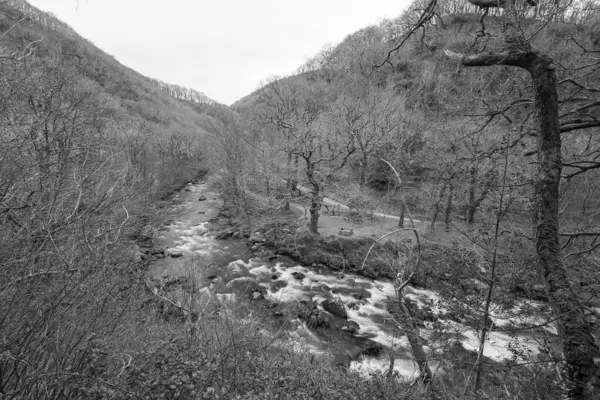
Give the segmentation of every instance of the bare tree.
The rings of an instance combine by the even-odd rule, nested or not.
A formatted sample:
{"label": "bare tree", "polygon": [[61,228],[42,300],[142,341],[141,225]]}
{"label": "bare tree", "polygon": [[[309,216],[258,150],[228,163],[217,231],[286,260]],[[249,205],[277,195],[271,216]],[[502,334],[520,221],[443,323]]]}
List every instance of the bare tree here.
{"label": "bare tree", "polygon": [[[562,142],[561,133],[600,125],[597,119],[587,111],[586,118],[578,118],[560,123],[558,89],[558,83],[553,59],[547,54],[534,47],[532,39],[551,21],[557,16],[564,14],[572,2],[561,3],[548,7],[546,17],[527,34],[520,26],[528,15],[523,10],[535,2],[519,2],[515,0],[467,0],[470,4],[484,10],[478,37],[486,37],[485,16],[492,12],[497,14],[502,24],[501,36],[503,40],[498,49],[477,51],[477,46],[472,46],[468,51],[476,51],[472,54],[459,54],[449,50],[445,51],[446,55],[457,60],[463,67],[482,67],[505,66],[520,68],[528,73],[531,80],[536,125],[529,133],[537,138],[537,176],[535,180],[535,238],[539,272],[544,281],[550,304],[557,319],[558,329],[563,345],[563,352],[568,380],[567,391],[570,399],[590,399],[594,397],[592,386],[595,382],[598,369],[594,361],[600,352],[576,297],[571,288],[561,253],[559,238],[559,196],[563,162],[561,154]],[[404,45],[410,37],[422,30],[421,41],[425,47],[429,45],[424,40],[426,30],[436,24],[440,11],[435,0],[429,0],[420,10],[416,19],[397,40],[397,46],[390,50],[387,57],[376,68],[391,63],[390,56]],[[569,166],[585,170],[595,168],[595,163]],[[582,110],[595,109],[595,103],[588,103]],[[569,81],[573,86],[586,87],[580,82]]]}
{"label": "bare tree", "polygon": [[367,175],[370,163],[370,157],[384,145],[389,139],[391,133],[397,128],[401,107],[400,100],[390,88],[383,89],[373,86],[369,81],[354,75],[339,82],[341,92],[332,106],[331,114],[335,129],[341,131],[341,133],[352,138],[360,157],[360,166],[359,185],[364,186],[367,182]]}
{"label": "bare tree", "polygon": [[355,151],[354,138],[345,132],[336,129],[332,122],[325,89],[322,82],[303,82],[301,77],[295,81],[291,79],[284,81],[279,81],[276,86],[263,88],[263,96],[268,99],[266,113],[271,119],[272,123],[283,130],[285,138],[280,145],[281,151],[289,155],[289,160],[296,158],[302,161],[304,174],[310,187],[310,212],[309,229],[313,234],[318,234],[318,223],[325,185],[332,177],[336,173],[345,166],[349,158]]}
{"label": "bare tree", "polygon": [[593,397],[589,385],[595,380],[597,368],[593,358],[598,356],[599,350],[574,294],[572,292],[562,258],[559,241],[558,202],[562,166],[561,149],[561,127],[559,121],[559,102],[557,88],[557,80],[553,60],[547,55],[533,48],[531,42],[519,28],[519,19],[516,0],[468,0],[472,4],[484,9],[499,8],[504,11],[503,22],[504,48],[495,51],[470,55],[458,54],[446,49],[447,55],[456,59],[465,67],[488,67],[500,65],[512,66],[524,69],[530,74],[533,86],[538,127],[536,131],[537,140],[538,172],[536,183],[536,211],[537,215],[536,246],[541,274],[546,284],[547,293],[555,315],[560,318],[558,323],[569,380],[568,392],[571,399],[584,399]]}

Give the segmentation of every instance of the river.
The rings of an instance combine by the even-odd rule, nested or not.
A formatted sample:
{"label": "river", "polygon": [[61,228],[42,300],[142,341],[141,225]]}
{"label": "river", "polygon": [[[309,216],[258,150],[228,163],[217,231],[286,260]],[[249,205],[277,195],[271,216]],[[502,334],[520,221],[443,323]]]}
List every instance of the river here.
{"label": "river", "polygon": [[[175,196],[169,212],[172,219],[160,233],[156,246],[166,248],[167,257],[156,260],[151,265],[149,277],[157,282],[192,273],[203,296],[232,299],[236,296],[246,296],[261,310],[267,310],[274,325],[285,327],[290,342],[299,343],[302,350],[325,356],[329,356],[352,369],[365,374],[387,371],[393,357],[395,374],[409,380],[419,374],[402,328],[388,311],[396,302],[396,294],[392,281],[370,279],[355,274],[334,272],[327,269],[298,265],[284,257],[252,258],[244,240],[216,240],[214,232],[219,226],[214,222],[218,215],[221,202],[217,193],[211,190],[203,183],[190,185]],[[406,295],[426,317],[420,324],[420,334],[424,348],[431,356],[430,366],[438,374],[444,373],[442,360],[449,355],[443,351],[451,344],[465,352],[478,350],[479,335],[474,322],[452,313],[453,301],[441,297],[437,292],[408,286],[405,290]],[[519,361],[529,360],[540,352],[539,344],[554,340],[556,333],[554,325],[510,331],[519,327],[544,323],[541,314],[544,304],[521,300],[509,311],[494,306],[494,329],[487,338],[484,355],[494,361],[512,360]],[[303,308],[308,314],[314,306],[314,313],[326,318],[326,324],[308,327],[306,320],[297,318]],[[326,299],[345,306],[342,312],[335,315],[323,310]],[[514,317],[521,309],[529,309],[520,317]],[[539,311],[532,316],[531,309]]]}

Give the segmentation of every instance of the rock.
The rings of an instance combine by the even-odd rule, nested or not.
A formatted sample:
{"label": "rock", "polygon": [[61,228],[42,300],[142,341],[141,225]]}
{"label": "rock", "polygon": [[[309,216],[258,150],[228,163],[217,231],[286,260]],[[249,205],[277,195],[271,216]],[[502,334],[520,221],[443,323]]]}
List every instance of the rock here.
{"label": "rock", "polygon": [[281,289],[287,286],[287,282],[282,280],[276,280],[271,282],[270,287],[271,292],[275,293],[279,291]]}
{"label": "rock", "polygon": [[353,229],[351,228],[340,228],[338,234],[341,236],[353,236],[354,234]]}
{"label": "rock", "polygon": [[377,357],[383,348],[381,344],[370,339],[365,339],[360,345],[361,351],[359,355],[359,356],[362,355],[370,357]]}
{"label": "rock", "polygon": [[179,258],[183,256],[184,255],[183,251],[175,249],[168,249],[166,252],[170,257],[175,258]]}
{"label": "rock", "polygon": [[350,309],[355,311],[359,310],[359,308],[364,304],[361,302],[357,301],[353,301],[346,304],[346,306]]}
{"label": "rock", "polygon": [[295,278],[293,279],[302,280],[305,278],[305,274],[304,274],[301,272],[293,272],[291,275]]}
{"label": "rock", "polygon": [[261,232],[254,232],[248,239],[248,241],[252,243],[262,242],[265,240]]}
{"label": "rock", "polygon": [[331,289],[328,285],[324,284],[320,284],[313,286],[313,287],[316,292],[317,290],[321,291],[325,293],[331,293]]}
{"label": "rock", "polygon": [[332,314],[337,316],[341,318],[347,318],[347,312],[343,303],[339,298],[334,299],[328,299],[323,302],[322,305],[324,309]]}
{"label": "rock", "polygon": [[302,301],[298,303],[297,312],[297,317],[302,320],[306,322],[307,326],[312,329],[323,327],[330,327],[330,322],[326,315],[324,315],[322,311],[318,309],[317,305],[312,301]]}
{"label": "rock", "polygon": [[132,251],[131,254],[132,260],[136,262],[142,261],[147,257],[144,253],[137,251]]}
{"label": "rock", "polygon": [[228,264],[228,265],[224,267],[228,274],[233,275],[248,275],[249,271],[247,267],[243,263],[239,262],[233,262]]}
{"label": "rock", "polygon": [[340,330],[348,333],[353,334],[357,333],[360,329],[360,325],[353,321],[347,321],[344,325],[340,327]]}
{"label": "rock", "polygon": [[135,237],[138,243],[151,241],[150,240],[154,237],[154,231],[152,227],[147,225],[141,229],[141,230]]}
{"label": "rock", "polygon": [[226,240],[231,238],[234,236],[234,232],[232,231],[224,231],[226,232],[222,232],[215,236],[215,239],[218,240]]}
{"label": "rock", "polygon": [[379,276],[379,275],[371,266],[367,265],[366,265],[363,270],[362,276],[363,275],[370,278],[378,278]]}
{"label": "rock", "polygon": [[255,293],[258,292],[262,294],[263,298],[266,292],[266,289],[258,284],[253,278],[247,277],[242,277],[231,280],[225,286],[238,295],[242,296],[246,296],[255,301]]}
{"label": "rock", "polygon": [[252,291],[251,300],[261,300],[265,298],[263,293],[260,291],[254,290]]}
{"label": "rock", "polygon": [[350,228],[351,229],[344,228],[340,228],[338,235],[343,236],[353,236],[354,234],[354,229]]}

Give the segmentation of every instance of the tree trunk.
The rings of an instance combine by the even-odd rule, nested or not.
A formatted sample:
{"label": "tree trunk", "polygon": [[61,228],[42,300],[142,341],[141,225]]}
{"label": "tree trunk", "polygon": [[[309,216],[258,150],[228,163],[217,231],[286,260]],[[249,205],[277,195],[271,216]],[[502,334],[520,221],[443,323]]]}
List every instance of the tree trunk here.
{"label": "tree trunk", "polygon": [[359,183],[361,187],[365,185],[366,183],[366,178],[368,166],[368,157],[367,155],[363,155],[363,159],[360,171],[360,179]]}
{"label": "tree trunk", "polygon": [[406,207],[406,205],[404,201],[401,202],[401,207],[400,211],[398,227],[400,228],[404,228],[404,222]]}
{"label": "tree trunk", "polygon": [[496,53],[489,52],[472,55],[462,55],[446,50],[447,55],[459,59],[464,66],[475,67],[508,65],[526,69],[531,76],[535,94],[535,107],[538,130],[537,137],[538,171],[535,188],[535,208],[537,225],[535,230],[538,267],[544,280],[549,302],[557,319],[557,325],[563,348],[563,355],[569,380],[567,390],[570,399],[592,399],[591,385],[595,384],[598,369],[594,362],[594,358],[599,356],[600,351],[575,295],[572,291],[561,255],[558,214],[559,210],[559,192],[562,168],[560,126],[556,75],[552,59],[546,55],[533,50],[529,40],[518,27],[519,19],[515,5],[516,0],[506,0],[502,2],[490,0],[467,0],[473,4],[482,8],[499,7],[504,8],[503,33],[506,46],[504,50]]}
{"label": "tree trunk", "polygon": [[309,210],[310,214],[310,217],[308,226],[310,231],[314,234],[318,234],[318,225],[319,215],[321,207],[321,202],[322,202],[320,193],[321,191],[321,187],[314,174],[315,170],[314,169],[315,165],[308,160],[306,160],[307,165],[306,168],[306,175],[310,184],[311,184],[312,188],[311,202]]}
{"label": "tree trunk", "polygon": [[468,227],[472,228],[476,211],[475,201],[476,202],[475,198],[477,181],[477,169],[473,166],[470,171],[469,187],[468,198],[468,205],[465,216],[466,222]]}
{"label": "tree trunk", "polygon": [[298,183],[300,180],[300,170],[298,166],[299,162],[299,158],[296,154],[294,157],[294,165],[292,183],[291,191],[292,195],[297,194],[297,195],[301,195],[300,191],[298,188]]}
{"label": "tree trunk", "polygon": [[561,255],[559,239],[559,191],[562,165],[561,154],[561,140],[558,113],[558,98],[556,77],[552,61],[549,57],[533,53],[526,67],[532,77],[535,91],[537,117],[540,128],[537,138],[538,162],[538,172],[536,194],[537,225],[536,230],[536,249],[539,265],[545,284],[548,297],[555,316],[561,317],[558,321],[558,329],[563,345],[563,351],[570,383],[568,388],[569,398],[574,399],[592,399],[587,386],[594,381],[596,373],[594,357],[598,357],[600,352],[581,309],[571,288]]}
{"label": "tree trunk", "polygon": [[444,197],[447,185],[447,182],[444,182],[443,185],[440,190],[439,197],[433,206],[433,212],[431,220],[430,231],[432,233],[434,233],[435,229],[435,223],[437,219],[437,217],[440,211],[440,205]]}
{"label": "tree trunk", "polygon": [[453,202],[454,185],[453,181],[450,181],[449,186],[449,192],[445,209],[445,221],[446,229],[445,227],[446,232],[450,232],[451,224],[451,213]]}
{"label": "tree trunk", "polygon": [[292,156],[291,152],[288,152],[287,163],[287,180],[286,187],[292,190],[293,182]]}
{"label": "tree trunk", "polygon": [[318,234],[318,226],[319,214],[321,206],[321,202],[319,193],[313,192],[311,199],[311,204],[309,210],[310,212],[309,229],[313,234]]}
{"label": "tree trunk", "polygon": [[400,315],[398,315],[400,322],[405,329],[405,333],[413,355],[418,366],[420,375],[419,380],[423,385],[427,386],[433,379],[433,374],[428,364],[428,357],[421,343],[423,342],[422,338],[420,337],[419,330],[416,324],[410,308],[403,297],[402,293],[398,293],[398,303]]}

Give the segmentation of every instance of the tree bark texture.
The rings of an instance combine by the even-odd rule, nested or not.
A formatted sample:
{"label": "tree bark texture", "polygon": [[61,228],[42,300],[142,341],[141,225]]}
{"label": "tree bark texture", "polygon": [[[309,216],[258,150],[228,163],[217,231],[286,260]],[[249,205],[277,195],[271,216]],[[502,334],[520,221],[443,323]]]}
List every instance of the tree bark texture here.
{"label": "tree bark texture", "polygon": [[310,231],[314,234],[318,234],[318,227],[319,215],[322,201],[321,196],[321,187],[315,176],[315,165],[308,160],[306,160],[307,165],[306,172],[307,178],[312,187],[311,200],[309,211],[310,213],[310,218],[308,226]]}
{"label": "tree bark texture", "polygon": [[454,185],[453,181],[449,181],[449,191],[446,204],[445,211],[445,228],[446,232],[450,232],[451,226],[451,214],[453,202],[454,186]]}
{"label": "tree bark texture", "polygon": [[440,190],[438,198],[433,206],[433,211],[431,220],[430,229],[431,233],[434,233],[435,229],[435,224],[441,207],[441,203],[445,195],[445,193],[447,186],[447,182],[444,182]]}
{"label": "tree bark texture", "polygon": [[531,75],[534,86],[538,121],[540,128],[537,138],[538,160],[538,172],[536,190],[536,210],[537,214],[536,247],[540,271],[545,282],[547,294],[555,315],[561,317],[558,322],[558,331],[562,339],[563,351],[570,383],[568,388],[570,399],[589,399],[593,397],[587,385],[595,382],[597,372],[593,357],[598,357],[599,351],[581,309],[571,288],[561,255],[559,239],[559,190],[562,165],[561,154],[561,140],[558,113],[558,98],[556,77],[552,60],[548,57],[534,53],[529,55],[526,68]]}
{"label": "tree bark texture", "polygon": [[401,205],[399,219],[398,228],[404,228],[404,222],[406,210],[406,204],[402,200],[400,207]]}

